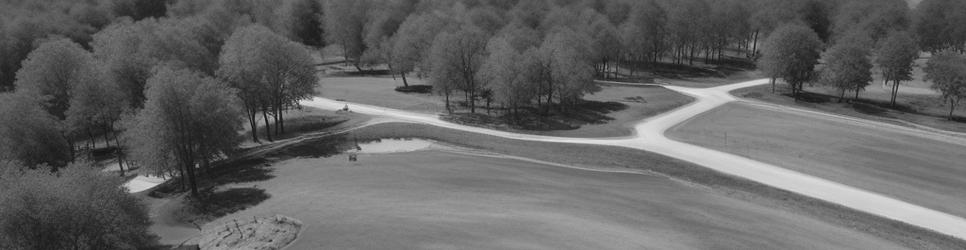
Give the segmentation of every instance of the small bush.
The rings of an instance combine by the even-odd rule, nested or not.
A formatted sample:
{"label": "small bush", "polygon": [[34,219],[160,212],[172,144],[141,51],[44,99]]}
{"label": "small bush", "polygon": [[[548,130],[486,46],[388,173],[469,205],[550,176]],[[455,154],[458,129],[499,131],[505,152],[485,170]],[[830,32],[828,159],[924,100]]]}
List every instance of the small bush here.
{"label": "small bush", "polygon": [[396,88],[395,91],[405,93],[413,93],[428,94],[432,92],[432,86],[428,85],[411,85],[407,86],[401,86]]}

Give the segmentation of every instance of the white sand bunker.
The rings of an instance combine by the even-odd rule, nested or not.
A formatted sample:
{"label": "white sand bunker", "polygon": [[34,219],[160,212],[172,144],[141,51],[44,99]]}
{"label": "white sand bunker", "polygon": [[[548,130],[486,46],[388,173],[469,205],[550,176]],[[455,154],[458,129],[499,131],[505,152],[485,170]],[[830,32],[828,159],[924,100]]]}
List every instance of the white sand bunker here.
{"label": "white sand bunker", "polygon": [[302,226],[300,221],[290,217],[279,215],[234,220],[221,225],[205,229],[199,242],[199,247],[206,250],[210,249],[214,250],[229,249],[252,249],[267,250],[280,249],[286,246],[296,239]]}
{"label": "white sand bunker", "polygon": [[434,144],[432,141],[419,139],[383,139],[374,141],[357,144],[361,149],[358,153],[392,153],[409,152],[423,150],[428,148]]}

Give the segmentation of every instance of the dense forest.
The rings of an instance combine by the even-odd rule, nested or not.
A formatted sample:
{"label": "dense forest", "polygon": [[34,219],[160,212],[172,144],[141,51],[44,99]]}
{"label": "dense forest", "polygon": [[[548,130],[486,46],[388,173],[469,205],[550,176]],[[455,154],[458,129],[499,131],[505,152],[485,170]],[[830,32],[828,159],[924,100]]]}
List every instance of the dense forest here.
{"label": "dense forest", "polygon": [[[181,178],[185,189],[197,195],[196,182],[210,163],[230,156],[241,141],[241,131],[265,125],[266,138],[250,133],[254,142],[285,132],[284,114],[316,94],[318,54],[324,48],[338,48],[339,56],[360,71],[382,66],[409,86],[408,77],[425,77],[449,108],[451,99],[463,100],[472,112],[483,105],[497,104],[513,117],[532,114],[524,110],[565,110],[579,102],[583,95],[599,90],[593,79],[616,78],[627,72],[659,64],[713,64],[739,60],[757,62],[764,76],[785,81],[797,92],[807,83],[827,84],[856,94],[871,82],[872,69],[877,66],[887,82],[910,80],[912,63],[922,50],[935,54],[926,71],[952,107],[966,97],[966,24],[966,0],[925,0],[914,8],[900,0],[301,0],[1,0],[0,5],[0,189],[0,218],[32,213],[46,222],[3,220],[0,224],[0,248],[27,249],[71,248],[91,249],[139,247],[146,243],[143,212],[135,212],[124,195],[108,192],[88,202],[100,203],[109,198],[123,201],[116,206],[90,206],[76,209],[114,209],[143,228],[106,232],[84,230],[80,222],[60,234],[37,235],[22,229],[26,223],[53,223],[34,226],[41,228],[61,223],[57,217],[43,215],[46,204],[22,202],[31,199],[64,199],[75,187],[67,185],[44,185],[45,193],[14,187],[40,178],[57,179],[94,190],[112,188],[93,174],[67,169],[87,167],[91,148],[99,139],[117,150],[118,162]],[[53,209],[75,209],[64,205]]]}

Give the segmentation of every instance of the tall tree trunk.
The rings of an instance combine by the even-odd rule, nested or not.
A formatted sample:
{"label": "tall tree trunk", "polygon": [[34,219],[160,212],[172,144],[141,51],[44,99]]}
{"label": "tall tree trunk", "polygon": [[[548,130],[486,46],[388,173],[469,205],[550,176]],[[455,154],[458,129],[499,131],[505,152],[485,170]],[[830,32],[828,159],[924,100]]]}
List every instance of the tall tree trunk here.
{"label": "tall tree trunk", "polygon": [[953,99],[951,97],[949,101],[950,105],[950,110],[948,116],[948,120],[952,121],[953,120],[954,110],[956,105],[956,101]]}
{"label": "tall tree trunk", "polygon": [[[188,179],[184,166],[180,167],[178,169],[180,173],[181,181],[180,179],[181,186],[181,190],[187,190],[187,181]],[[184,164],[180,164],[178,165],[182,165]]]}
{"label": "tall tree trunk", "polygon": [[404,86],[407,87],[409,86],[408,83],[406,76],[406,74],[407,73],[403,72],[401,73],[400,74],[402,79],[404,83]]}
{"label": "tall tree trunk", "polygon": [[751,53],[751,55],[756,55],[757,53],[757,48],[759,36],[760,31],[758,30],[757,29],[754,33],[753,47]]}
{"label": "tall tree trunk", "polygon": [[894,109],[896,106],[896,101],[899,88],[899,85],[900,81],[898,80],[894,80],[893,85],[892,96],[891,101],[891,105]]}
{"label": "tall tree trunk", "polygon": [[450,104],[450,95],[449,91],[444,91],[445,101],[445,107],[448,113],[452,114],[452,110]]}
{"label": "tall tree trunk", "polygon": [[857,88],[855,90],[855,96],[853,100],[853,102],[857,103],[859,100],[859,96],[861,89]]}
{"label": "tall tree trunk", "polygon": [[[123,176],[125,175],[123,164],[123,151],[120,145],[119,139],[119,135],[116,131],[114,134],[114,139],[117,146],[116,155],[117,160],[120,171],[120,175]],[[111,126],[113,127],[113,123]]]}
{"label": "tall tree trunk", "polygon": [[190,160],[185,162],[188,175],[189,185],[193,197],[199,197],[199,194],[197,186],[197,182],[196,177],[195,170],[192,160],[191,162]]}
{"label": "tall tree trunk", "polygon": [[262,112],[265,125],[265,135],[268,141],[269,140],[271,143],[273,140],[271,134],[272,130],[271,129],[270,123],[267,114],[267,109],[263,109],[263,112]]}
{"label": "tall tree trunk", "polygon": [[772,93],[775,93],[776,91],[776,79],[775,77],[771,77],[771,83],[772,89]]}
{"label": "tall tree trunk", "polygon": [[256,116],[257,110],[248,107],[247,112],[248,112],[247,117],[248,118],[251,129],[252,138],[254,143],[259,143],[259,140],[257,134],[257,118]]}
{"label": "tall tree trunk", "polygon": [[89,157],[91,157],[93,160],[93,152],[96,147],[96,141],[95,141],[93,133],[90,128],[87,128],[86,130],[88,134],[90,142],[88,151]]}

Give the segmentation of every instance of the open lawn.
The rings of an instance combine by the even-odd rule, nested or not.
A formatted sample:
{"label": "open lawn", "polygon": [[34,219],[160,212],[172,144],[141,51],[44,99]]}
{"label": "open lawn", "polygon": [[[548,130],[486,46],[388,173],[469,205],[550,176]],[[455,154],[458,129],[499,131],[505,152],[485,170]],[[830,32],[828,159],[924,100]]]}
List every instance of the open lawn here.
{"label": "open lawn", "polygon": [[300,238],[292,245],[292,249],[339,249],[354,248],[377,249],[404,248],[567,249],[616,249],[649,248],[705,249],[712,248],[743,249],[830,249],[845,248],[890,249],[899,247],[890,242],[810,218],[725,197],[701,188],[683,184],[662,176],[586,171],[519,161],[432,151],[410,153],[362,155],[359,162],[348,163],[343,155],[326,158],[298,158],[275,163],[270,168],[274,179],[228,185],[224,189],[262,188],[270,198],[252,207],[209,224],[214,225],[241,218],[270,214],[283,214],[299,219],[305,226]]}
{"label": "open lawn", "polygon": [[[395,81],[392,77],[384,76],[347,76],[345,77],[325,77],[320,80],[321,84],[317,88],[319,96],[331,99],[360,103],[411,111],[429,113],[438,113],[445,112],[445,104],[441,98],[430,94],[408,93],[395,92],[395,88],[403,85],[401,78]],[[409,79],[410,84],[426,84],[424,80],[416,78]]]}
{"label": "open lawn", "polygon": [[740,155],[833,181],[883,194],[920,205],[959,216],[966,216],[966,193],[962,192],[966,184],[966,154],[966,147],[885,130],[850,124],[823,116],[806,115],[767,110],[744,104],[734,103],[720,107],[675,128],[669,132],[669,136],[686,142]]}

